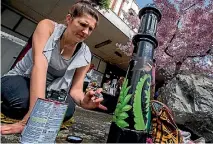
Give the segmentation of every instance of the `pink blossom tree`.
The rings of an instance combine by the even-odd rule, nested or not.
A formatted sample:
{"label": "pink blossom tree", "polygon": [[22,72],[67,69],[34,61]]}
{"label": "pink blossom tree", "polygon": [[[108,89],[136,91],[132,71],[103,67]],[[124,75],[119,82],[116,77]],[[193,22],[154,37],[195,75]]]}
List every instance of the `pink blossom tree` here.
{"label": "pink blossom tree", "polygon": [[[194,72],[200,71],[210,73],[208,74],[213,74],[213,0],[154,0],[154,2],[161,11],[162,13],[162,18],[158,26],[157,34],[157,38],[159,43],[158,48],[155,49],[155,57],[158,70],[159,69],[164,68],[168,73],[177,74],[180,69],[193,71]],[[118,48],[128,54],[126,55],[131,55],[133,50],[133,46],[130,41],[126,44],[117,44]],[[136,15],[132,16],[128,16],[132,13],[126,13],[125,17],[129,22],[132,26],[133,29],[138,28],[139,22]]]}

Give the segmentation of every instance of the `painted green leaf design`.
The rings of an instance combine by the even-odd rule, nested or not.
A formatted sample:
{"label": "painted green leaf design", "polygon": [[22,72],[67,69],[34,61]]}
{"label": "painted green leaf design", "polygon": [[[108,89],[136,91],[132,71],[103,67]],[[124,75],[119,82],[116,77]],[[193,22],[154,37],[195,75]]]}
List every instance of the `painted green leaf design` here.
{"label": "painted green leaf design", "polygon": [[128,84],[128,80],[125,78],[121,88],[121,93],[122,91],[123,93],[126,88]]}
{"label": "painted green leaf design", "polygon": [[142,89],[144,85],[145,80],[147,79],[149,75],[147,74],[145,75],[141,78],[140,79],[136,87],[134,98],[133,108],[134,118],[135,124],[134,126],[136,130],[145,130],[145,126],[146,127],[144,122],[143,113],[141,106],[142,106],[141,101],[141,95]]}
{"label": "painted green leaf design", "polygon": [[125,93],[121,91],[119,97],[118,102],[121,102],[122,97],[123,99],[123,93]]}
{"label": "painted green leaf design", "polygon": [[122,102],[122,104],[124,100],[127,95],[129,90],[131,87],[130,85],[128,88],[127,86],[127,88],[124,92],[124,97]]}
{"label": "painted green leaf design", "polygon": [[122,111],[128,111],[133,107],[130,105],[125,105],[122,109]]}
{"label": "painted green leaf design", "polygon": [[128,126],[129,126],[129,124],[123,120],[118,119],[116,122],[116,123],[119,127],[124,128]]}
{"label": "painted green leaf design", "polygon": [[128,94],[125,98],[122,104],[122,106],[126,105],[129,101],[131,98],[132,94]]}
{"label": "painted green leaf design", "polygon": [[119,97],[119,102],[122,103],[126,95],[125,94],[126,88],[127,90],[128,80],[126,79],[124,79],[124,83],[123,83]]}
{"label": "painted green leaf design", "polygon": [[128,79],[125,78],[125,83],[123,85],[124,90],[125,90],[128,84]]}
{"label": "painted green leaf design", "polygon": [[129,126],[129,124],[123,120],[125,119],[129,116],[128,115],[126,112],[130,110],[132,107],[131,105],[127,105],[129,101],[131,98],[132,94],[128,94],[128,92],[131,87],[132,86],[128,86],[127,88],[128,83],[128,79],[125,78],[121,90],[119,97],[119,101],[116,107],[114,115],[113,120],[118,126],[123,128]]}
{"label": "painted green leaf design", "polygon": [[119,108],[117,109],[121,109],[121,103],[118,103],[116,107],[116,109]]}
{"label": "painted green leaf design", "polygon": [[114,114],[115,112],[116,117],[119,113],[119,110],[120,109],[116,108]]}
{"label": "painted green leaf design", "polygon": [[127,113],[125,112],[123,112],[118,115],[118,119],[122,119],[122,120],[127,118],[128,117],[129,117]]}

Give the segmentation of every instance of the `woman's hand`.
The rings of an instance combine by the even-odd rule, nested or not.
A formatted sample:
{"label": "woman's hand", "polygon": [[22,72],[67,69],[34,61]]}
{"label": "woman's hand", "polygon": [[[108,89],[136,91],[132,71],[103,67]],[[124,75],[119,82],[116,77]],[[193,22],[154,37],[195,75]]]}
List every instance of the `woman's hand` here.
{"label": "woman's hand", "polygon": [[86,109],[90,109],[99,108],[103,110],[107,110],[107,108],[101,104],[100,103],[104,100],[103,98],[99,98],[93,95],[96,93],[101,93],[102,89],[98,89],[95,91],[91,90],[87,92],[80,104],[81,106],[82,107]]}
{"label": "woman's hand", "polygon": [[7,134],[14,134],[21,133],[23,130],[25,126],[25,122],[20,121],[20,122],[15,123],[13,124],[9,124],[1,125],[1,133],[2,135]]}

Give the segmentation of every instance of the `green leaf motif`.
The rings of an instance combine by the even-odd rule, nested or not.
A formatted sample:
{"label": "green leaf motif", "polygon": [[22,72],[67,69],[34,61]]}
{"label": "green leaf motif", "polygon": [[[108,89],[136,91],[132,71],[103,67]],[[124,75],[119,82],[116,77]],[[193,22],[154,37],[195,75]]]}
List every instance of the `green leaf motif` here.
{"label": "green leaf motif", "polygon": [[123,92],[127,87],[128,83],[128,79],[125,79],[125,83],[123,85]]}
{"label": "green leaf motif", "polygon": [[116,107],[116,109],[121,109],[121,103],[118,103]]}
{"label": "green leaf motif", "polygon": [[133,107],[130,105],[128,105],[128,103],[131,98],[132,94],[128,94],[128,92],[131,87],[132,86],[128,86],[127,88],[128,83],[128,79],[125,78],[123,83],[119,97],[119,100],[117,105],[115,111],[113,118],[113,123],[114,121],[117,125],[118,126],[122,128],[129,126],[129,124],[128,123],[124,121],[127,117],[129,117],[127,113],[126,112],[130,110]]}
{"label": "green leaf motif", "polygon": [[133,107],[130,105],[125,105],[122,109],[122,111],[128,111]]}
{"label": "green leaf motif", "polygon": [[[127,82],[128,84],[128,80],[125,78],[121,88],[121,92],[124,92],[124,90],[126,87],[125,86]],[[121,94],[121,93],[120,92],[120,94]]]}
{"label": "green leaf motif", "polygon": [[134,97],[133,109],[134,117],[135,124],[134,126],[136,130],[145,130],[146,128],[145,122],[144,121],[142,108],[141,97],[142,89],[146,80],[146,79],[150,77],[150,75],[146,74],[141,78],[140,79],[136,87],[136,89]]}
{"label": "green leaf motif", "polygon": [[123,106],[127,104],[131,98],[132,96],[132,94],[128,94],[125,98],[122,104]]}
{"label": "green leaf motif", "polygon": [[123,83],[119,97],[119,102],[121,102],[122,103],[125,97],[125,94],[124,93],[127,88],[128,82],[128,80],[126,79],[124,79],[124,83]]}
{"label": "green leaf motif", "polygon": [[120,110],[117,108],[116,107],[114,114],[115,112],[115,116],[117,116],[118,115]]}
{"label": "green leaf motif", "polygon": [[[130,86],[126,88],[124,92],[124,99],[122,100],[124,100],[127,95],[129,90],[131,87],[132,86]],[[123,103],[123,101],[121,102]]]}
{"label": "green leaf motif", "polygon": [[123,112],[118,115],[118,119],[122,119],[122,120],[127,118],[128,117],[129,117],[127,113],[125,112]]}
{"label": "green leaf motif", "polygon": [[116,122],[116,123],[119,127],[124,128],[128,126],[129,126],[129,124],[123,120],[118,119]]}

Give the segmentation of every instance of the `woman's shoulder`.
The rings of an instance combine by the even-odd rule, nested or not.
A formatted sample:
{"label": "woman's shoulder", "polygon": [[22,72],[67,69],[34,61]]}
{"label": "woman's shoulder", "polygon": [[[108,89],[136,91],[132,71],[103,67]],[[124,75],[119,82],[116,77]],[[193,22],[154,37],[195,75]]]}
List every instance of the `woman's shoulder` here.
{"label": "woman's shoulder", "polygon": [[63,23],[58,23],[52,20],[49,19],[45,19],[39,22],[42,23],[47,26],[44,26],[49,29],[51,30],[49,30],[50,32],[50,36],[51,34],[54,38],[55,39],[59,39],[61,37],[61,33],[62,35],[65,29],[66,29],[66,25],[62,24]]}
{"label": "woman's shoulder", "polygon": [[44,19],[42,20],[37,24],[45,28],[50,29],[48,30],[52,33],[54,30],[55,26],[57,23],[49,19]]}

